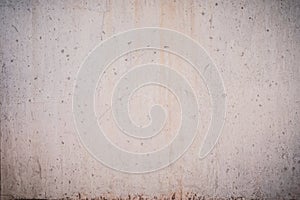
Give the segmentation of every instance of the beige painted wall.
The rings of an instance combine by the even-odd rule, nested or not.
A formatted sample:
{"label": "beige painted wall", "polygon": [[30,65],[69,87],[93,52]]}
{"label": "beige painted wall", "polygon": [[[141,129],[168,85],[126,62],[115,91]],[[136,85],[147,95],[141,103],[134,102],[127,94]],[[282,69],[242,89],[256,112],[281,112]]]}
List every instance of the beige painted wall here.
{"label": "beige painted wall", "polygon": [[[1,198],[47,198],[120,197],[124,198],[141,196],[151,198],[174,197],[178,199],[192,197],[236,197],[282,199],[300,198],[300,40],[300,5],[299,1],[187,1],[139,1],[0,1],[1,122]],[[110,92],[117,77],[121,76],[125,68],[148,61],[166,64],[171,64],[185,75],[196,89],[201,109],[199,132],[196,140],[180,160],[168,167],[156,172],[138,175],[128,174],[109,169],[95,160],[85,149],[78,139],[72,114],[72,99],[73,87],[77,72],[84,58],[96,45],[114,34],[133,28],[150,26],[161,27],[177,30],[191,37],[202,45],[210,55],[222,75],[227,97],[227,114],[222,134],[214,150],[202,161],[197,158],[199,147],[208,127],[211,106],[205,85],[199,77],[195,77],[193,71],[171,56],[161,52],[155,56],[150,52],[137,52],[127,58],[131,61],[126,65],[117,62],[115,68],[111,68],[99,92]],[[107,120],[102,124],[111,134],[112,140],[123,148],[139,152],[154,146],[145,144],[144,148],[138,143],[129,145],[114,134],[114,124]],[[175,102],[173,113],[169,123],[171,129],[165,133],[170,134],[153,144],[159,146],[171,137],[178,121]],[[176,102],[166,92],[156,88],[149,88],[153,93],[142,91],[140,95],[153,94],[158,100]],[[138,121],[143,122],[143,105],[137,96],[133,100],[132,108]],[[106,107],[99,105],[98,112],[106,115]],[[117,76],[112,76],[117,69]]]}

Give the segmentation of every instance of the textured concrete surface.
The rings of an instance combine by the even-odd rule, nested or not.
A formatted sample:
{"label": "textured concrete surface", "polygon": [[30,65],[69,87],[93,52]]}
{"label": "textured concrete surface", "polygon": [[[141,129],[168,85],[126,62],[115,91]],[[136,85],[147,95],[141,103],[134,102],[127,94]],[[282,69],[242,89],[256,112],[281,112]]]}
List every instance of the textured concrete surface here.
{"label": "textured concrete surface", "polygon": [[[20,198],[86,198],[101,197],[109,199],[114,198],[163,198],[180,199],[213,197],[218,198],[226,198],[235,197],[267,199],[300,199],[300,193],[300,1],[178,1],[53,1],[7,1],[1,0],[0,5],[1,124],[1,199]],[[199,77],[195,77],[190,67],[166,53],[136,52],[124,58],[128,62],[118,61],[110,68],[97,91],[101,94],[109,94],[118,77],[133,65],[149,62],[170,64],[183,73],[197,90],[197,95],[202,112],[198,136],[191,147],[180,160],[169,167],[156,172],[138,175],[128,174],[109,169],[98,162],[87,152],[78,139],[72,114],[72,96],[74,81],[80,65],[87,54],[99,43],[116,33],[130,29],[147,26],[163,27],[180,31],[197,41],[206,49],[218,68],[223,78],[227,96],[227,115],[222,134],[214,150],[203,161],[197,158],[198,148],[208,127],[211,108],[207,91],[203,82]],[[113,123],[104,102],[110,100],[108,95],[103,99],[99,98],[98,113],[105,119],[100,122],[103,127],[112,133],[108,136],[120,147],[138,152],[155,148],[172,138],[173,129],[178,128],[178,110],[175,103],[171,105],[173,112],[165,135],[149,144],[129,143],[116,133]],[[176,102],[173,96],[154,87],[133,96],[131,105],[134,114],[133,119],[145,123],[143,105],[166,100]],[[146,94],[154,99],[141,102],[138,97]]]}

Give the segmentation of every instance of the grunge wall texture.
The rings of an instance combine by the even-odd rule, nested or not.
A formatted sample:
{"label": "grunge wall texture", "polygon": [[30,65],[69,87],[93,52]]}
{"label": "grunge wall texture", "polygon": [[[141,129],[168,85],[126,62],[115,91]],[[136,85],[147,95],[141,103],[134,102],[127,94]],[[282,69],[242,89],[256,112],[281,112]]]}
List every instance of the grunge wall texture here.
{"label": "grunge wall texture", "polygon": [[[172,198],[176,199],[201,198],[219,198],[300,199],[300,2],[296,0],[236,1],[187,1],[174,0],[148,1],[144,0],[128,1],[34,1],[9,1],[1,0],[0,5],[1,127],[1,199],[24,198],[43,198],[47,199],[66,198],[137,198]],[[87,152],[78,139],[72,114],[72,93],[77,71],[86,55],[100,42],[117,33],[139,27],[163,27],[179,31],[199,42],[212,58],[222,75],[226,92],[226,118],[222,134],[212,152],[203,160],[197,159],[198,147],[203,139],[209,118],[210,105],[208,96],[204,86],[199,84],[199,92],[202,99],[202,117],[198,135],[191,147],[179,160],[170,166],[159,171],[140,175],[123,173],[108,168],[98,162]],[[132,63],[141,63],[152,58],[149,54],[137,53],[132,59]],[[159,52],[153,59],[161,63],[169,63],[170,57]],[[187,71],[186,76],[192,79],[193,73]],[[111,89],[113,85],[108,85],[105,89]],[[171,127],[177,123],[171,121]],[[136,56],[141,60],[133,60]]]}

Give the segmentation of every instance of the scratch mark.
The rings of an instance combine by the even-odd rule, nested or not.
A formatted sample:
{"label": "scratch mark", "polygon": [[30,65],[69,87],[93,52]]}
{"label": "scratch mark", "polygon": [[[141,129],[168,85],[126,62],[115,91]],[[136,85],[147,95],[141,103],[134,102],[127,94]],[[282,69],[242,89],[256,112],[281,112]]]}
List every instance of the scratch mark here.
{"label": "scratch mark", "polygon": [[12,26],[16,31],[17,32],[19,33],[18,29],[13,25]]}

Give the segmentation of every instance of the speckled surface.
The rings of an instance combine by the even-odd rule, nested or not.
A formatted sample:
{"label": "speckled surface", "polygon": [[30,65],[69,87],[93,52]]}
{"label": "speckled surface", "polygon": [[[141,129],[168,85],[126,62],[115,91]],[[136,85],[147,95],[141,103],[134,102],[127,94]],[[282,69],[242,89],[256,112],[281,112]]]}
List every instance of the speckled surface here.
{"label": "speckled surface", "polygon": [[[292,1],[181,1],[55,1],[2,1],[0,6],[1,126],[1,199],[20,198],[81,198],[104,197],[108,199],[115,198],[165,198],[186,199],[196,197],[202,198],[207,197],[226,198],[235,197],[267,199],[300,199],[300,193],[300,1]],[[215,148],[204,160],[197,159],[198,147],[203,139],[209,120],[210,105],[205,85],[188,70],[182,70],[186,77],[192,79],[197,86],[203,113],[198,136],[191,147],[180,160],[169,167],[156,172],[139,175],[128,174],[112,170],[99,163],[84,149],[77,136],[72,113],[72,97],[74,81],[80,65],[87,54],[98,44],[112,35],[129,29],[148,26],[163,27],[179,31],[191,37],[202,45],[211,57],[222,75],[227,95],[227,114],[222,134]],[[137,52],[125,59],[130,60],[130,65],[150,61],[169,64],[172,57],[163,53],[153,56],[153,52]],[[110,91],[112,84],[122,67],[118,64],[106,75],[106,86],[98,90]],[[122,147],[142,152],[142,147],[137,144],[128,145],[112,134],[112,138]],[[170,127],[176,128],[177,118],[170,121]],[[113,124],[102,124],[108,130],[113,130]],[[105,112],[105,107],[99,106],[99,112]],[[132,106],[139,111],[138,101]],[[175,57],[172,64],[179,64]]]}

